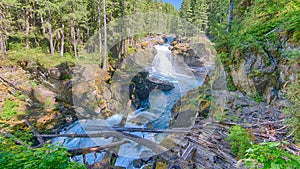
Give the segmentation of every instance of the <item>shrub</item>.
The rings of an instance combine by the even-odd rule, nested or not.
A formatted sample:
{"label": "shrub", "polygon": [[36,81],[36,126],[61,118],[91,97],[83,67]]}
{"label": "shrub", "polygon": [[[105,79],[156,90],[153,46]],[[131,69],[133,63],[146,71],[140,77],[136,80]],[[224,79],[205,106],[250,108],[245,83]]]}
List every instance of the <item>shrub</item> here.
{"label": "shrub", "polygon": [[291,83],[285,91],[285,93],[287,97],[292,103],[293,105],[286,108],[285,108],[284,112],[286,115],[285,123],[288,124],[289,129],[291,134],[293,134],[294,138],[296,141],[296,142],[300,143],[300,76],[298,76],[298,78],[296,82]]}
{"label": "shrub", "polygon": [[21,113],[17,111],[18,106],[17,103],[9,99],[7,99],[6,101],[5,99],[4,106],[2,113],[0,114],[0,118],[4,120],[9,120],[16,116],[17,114],[21,114]]}
{"label": "shrub", "polygon": [[0,169],[20,169],[18,168],[27,169],[38,169],[36,168],[43,169],[81,169],[85,168],[85,167],[75,162],[71,162],[69,156],[67,149],[61,147],[57,145],[46,145],[40,148],[35,148],[37,149],[30,148],[26,145],[15,145],[10,139],[4,138],[0,136],[0,140],[3,144],[0,144]]}
{"label": "shrub", "polygon": [[243,158],[247,149],[251,147],[250,134],[243,128],[239,126],[234,126],[230,128],[229,131],[230,132],[227,138],[225,139],[229,141],[231,149],[234,155],[239,159]]}
{"label": "shrub", "polygon": [[293,169],[300,168],[300,161],[299,163],[300,158],[284,150],[279,142],[270,142],[266,143],[262,143],[255,145],[254,145],[249,149],[246,152],[246,167],[251,168],[275,169]]}

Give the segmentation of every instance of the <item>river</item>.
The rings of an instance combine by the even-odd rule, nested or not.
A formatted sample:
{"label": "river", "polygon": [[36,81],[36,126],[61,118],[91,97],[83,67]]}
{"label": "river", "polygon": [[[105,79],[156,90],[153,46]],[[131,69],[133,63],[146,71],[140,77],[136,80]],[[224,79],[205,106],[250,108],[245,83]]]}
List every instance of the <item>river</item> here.
{"label": "river", "polygon": [[[162,80],[166,80],[174,84],[175,88],[169,91],[163,91],[155,89],[149,94],[149,106],[146,108],[140,108],[129,114],[125,126],[126,127],[145,128],[145,127],[157,129],[166,129],[169,127],[169,123],[171,116],[171,109],[178,100],[189,91],[201,85],[205,77],[195,77],[190,68],[183,64],[179,65],[174,63],[172,53],[169,48],[170,44],[174,39],[170,37],[165,45],[159,45],[155,46],[157,53],[153,61],[152,66],[149,71],[149,76],[155,78]],[[91,126],[100,125],[112,126],[118,124],[119,124],[123,116],[122,114],[116,114],[107,119],[80,120],[61,131],[61,134],[89,134],[96,133],[98,131],[88,130]],[[133,161],[140,158],[141,152],[153,152],[147,147],[139,144],[131,140],[130,143],[120,146],[117,153],[118,155],[115,165],[130,169],[134,169]],[[113,142],[113,137],[108,138],[56,138],[51,141],[54,143],[60,143],[70,149],[104,145]],[[130,133],[154,142],[158,144],[162,142],[162,140],[168,135],[165,133],[150,133],[132,132]],[[102,159],[105,153],[106,152],[93,154],[86,154],[86,161],[88,164],[92,164]],[[82,155],[72,158],[77,161],[83,163]],[[139,119],[139,123],[135,122]]]}

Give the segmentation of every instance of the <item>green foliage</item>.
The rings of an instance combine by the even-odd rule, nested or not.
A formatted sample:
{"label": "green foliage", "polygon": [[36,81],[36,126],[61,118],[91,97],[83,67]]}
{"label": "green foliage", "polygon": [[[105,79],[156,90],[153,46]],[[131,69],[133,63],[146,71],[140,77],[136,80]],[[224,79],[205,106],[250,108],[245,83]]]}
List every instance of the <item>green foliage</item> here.
{"label": "green foliage", "polygon": [[39,85],[39,82],[37,80],[33,80],[29,82],[30,85],[35,88]]}
{"label": "green foliage", "polygon": [[285,95],[286,94],[288,99],[292,102],[293,105],[285,108],[284,112],[286,116],[285,123],[288,124],[289,128],[291,134],[293,134],[294,138],[296,141],[296,142],[300,143],[300,89],[300,77],[298,74],[297,80],[289,85],[285,91]]}
{"label": "green foliage", "polygon": [[58,104],[56,104],[53,109],[53,111],[59,111],[60,109],[60,105]]}
{"label": "green foliage", "polygon": [[228,76],[227,79],[227,87],[229,91],[236,91],[237,89],[234,84],[233,80],[231,76]]}
{"label": "green foliage", "polygon": [[[209,14],[208,7],[209,9],[207,0],[183,0],[182,5],[180,11],[180,16],[190,23],[194,24],[200,31],[199,33],[205,33],[207,29],[208,25],[208,12]],[[185,32],[187,32],[187,28],[185,26]]]}
{"label": "green foliage", "polygon": [[4,106],[2,113],[0,114],[0,118],[4,120],[9,120],[16,116],[17,115],[22,113],[18,112],[17,107],[18,109],[18,105],[15,101],[8,99],[6,101],[5,99]]}
{"label": "green foliage", "polygon": [[26,96],[24,94],[20,94],[19,90],[18,92],[17,90],[14,95],[16,98],[22,101],[25,101],[26,100]]}
{"label": "green foliage", "polygon": [[264,99],[263,96],[262,96],[257,92],[251,96],[252,99],[258,103],[263,102]]}
{"label": "green foliage", "polygon": [[127,49],[126,51],[128,56],[132,56],[136,51],[136,49],[132,46],[130,45]]}
{"label": "green foliage", "polygon": [[279,142],[269,142],[267,143],[261,143],[257,145],[253,145],[251,148],[246,151],[246,167],[254,169],[254,168],[273,169],[291,169],[300,168],[300,160],[299,156],[296,156],[284,150]]}
{"label": "green foliage", "polygon": [[45,104],[45,108],[48,109],[50,107],[51,103],[51,99],[49,98],[47,98]]}
{"label": "green foliage", "polygon": [[84,169],[85,167],[75,162],[71,162],[69,156],[67,149],[56,145],[46,145],[41,148],[28,148],[29,145],[25,144],[26,145],[17,145],[11,140],[0,136],[1,143],[0,148],[0,169],[20,169],[18,168],[26,169],[38,169],[36,168],[43,169]]}
{"label": "green foliage", "polygon": [[250,134],[243,128],[239,126],[234,126],[229,129],[230,134],[229,132],[228,138],[225,139],[228,140],[230,144],[231,149],[234,155],[239,159],[243,158],[245,155],[246,150],[251,147],[250,136]]}
{"label": "green foliage", "polygon": [[34,63],[38,63],[42,65],[42,66],[46,68],[50,68],[61,64],[65,62],[75,62],[75,59],[70,56],[60,57],[59,55],[51,56],[50,55],[45,53],[40,47],[35,48],[26,50],[24,47],[19,47],[21,48],[12,49],[7,52],[7,54],[10,56],[4,61],[0,61],[0,64],[10,66],[22,61],[26,61]]}

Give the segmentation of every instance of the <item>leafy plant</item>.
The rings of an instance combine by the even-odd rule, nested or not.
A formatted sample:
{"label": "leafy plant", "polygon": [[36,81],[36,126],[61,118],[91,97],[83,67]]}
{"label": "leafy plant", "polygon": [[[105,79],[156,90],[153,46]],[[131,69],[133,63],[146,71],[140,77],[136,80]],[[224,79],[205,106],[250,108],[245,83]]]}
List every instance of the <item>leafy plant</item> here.
{"label": "leafy plant", "polygon": [[30,81],[29,83],[32,87],[36,88],[38,86],[39,82],[36,80],[32,80],[34,81]]}
{"label": "leafy plant", "polygon": [[264,142],[256,145],[254,145],[246,151],[246,167],[251,168],[275,169],[291,169],[300,168],[300,159],[299,157],[285,151],[281,146],[280,142],[267,142],[269,143]]}
{"label": "leafy plant", "polygon": [[45,103],[45,107],[46,109],[50,108],[51,103],[51,99],[49,98],[47,98]]}
{"label": "leafy plant", "polygon": [[288,126],[290,130],[290,133],[293,134],[294,138],[296,141],[296,142],[300,143],[300,89],[300,77],[298,74],[298,79],[294,82],[293,82],[286,88],[285,93],[287,97],[292,103],[293,105],[285,108],[284,112],[287,117],[286,116],[285,123],[289,125]]}
{"label": "leafy plant", "polygon": [[0,114],[0,118],[4,120],[9,120],[16,116],[17,114],[21,114],[21,113],[17,111],[18,105],[17,103],[9,99],[7,99],[6,101],[5,99],[4,106],[2,113]]}
{"label": "leafy plant", "polygon": [[26,143],[23,145],[18,145],[14,144],[14,142],[9,139],[0,136],[0,139],[2,143],[0,146],[0,169],[20,169],[18,168],[27,169],[37,169],[35,168],[44,169],[81,169],[85,168],[84,166],[79,164],[75,162],[70,162],[69,154],[66,148],[61,147],[57,145],[51,145],[53,144],[42,146],[44,147],[34,149],[29,147]]}
{"label": "leafy plant", "polygon": [[227,87],[229,91],[236,91],[237,89],[234,84],[233,81],[232,77],[230,76],[228,76],[227,79],[227,84],[228,86]]}
{"label": "leafy plant", "polygon": [[229,131],[230,132],[226,140],[229,141],[231,149],[234,155],[239,159],[243,158],[245,155],[246,150],[251,147],[251,145],[250,134],[243,128],[239,126],[234,126],[230,128]]}
{"label": "leafy plant", "polygon": [[264,100],[263,96],[262,96],[257,92],[251,96],[252,99],[258,103],[264,102],[262,101]]}

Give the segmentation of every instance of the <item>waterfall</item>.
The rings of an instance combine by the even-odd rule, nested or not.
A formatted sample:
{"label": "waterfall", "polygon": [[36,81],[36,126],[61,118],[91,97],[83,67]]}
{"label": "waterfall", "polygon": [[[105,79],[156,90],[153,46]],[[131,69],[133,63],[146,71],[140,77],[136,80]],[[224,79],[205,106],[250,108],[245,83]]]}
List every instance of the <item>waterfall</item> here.
{"label": "waterfall", "polygon": [[166,76],[170,76],[176,73],[175,69],[172,63],[172,54],[170,50],[169,51],[168,46],[161,46],[157,45],[155,47],[157,51],[157,53],[153,61],[152,66],[152,71],[149,73],[154,74],[158,74]]}
{"label": "waterfall", "polygon": [[[148,127],[148,125],[154,128],[162,129],[168,128],[171,115],[171,110],[173,106],[186,92],[199,86],[202,84],[203,79],[196,79],[184,63],[176,63],[169,48],[169,47],[174,38],[169,38],[167,44],[160,46],[155,46],[157,53],[153,61],[152,66],[149,70],[149,75],[162,80],[167,80],[173,83],[175,87],[173,90],[165,92],[156,89],[151,92],[149,97],[150,107],[149,109],[140,109],[128,114],[127,120],[125,126],[128,127]],[[105,120],[101,119],[81,120],[75,123],[60,133],[68,134],[72,133],[81,134],[85,133],[90,134],[95,133],[98,131],[88,130],[89,126],[101,125],[109,127],[118,124],[122,121],[123,114],[117,114]],[[120,146],[117,159],[115,165],[125,167],[129,169],[134,169],[133,164],[134,159],[138,159],[141,153],[146,150],[152,151],[146,147],[132,141],[131,143]],[[52,140],[54,143],[59,142],[68,148],[80,148],[108,144],[113,141],[111,137],[109,138],[57,138]],[[157,143],[158,145],[167,135],[163,133],[159,134],[150,133],[132,132],[132,134],[139,136]],[[97,153],[96,159],[93,153],[86,155],[87,162],[91,164],[100,160],[103,158],[104,153]],[[78,156],[74,159],[83,162],[82,156]]]}

